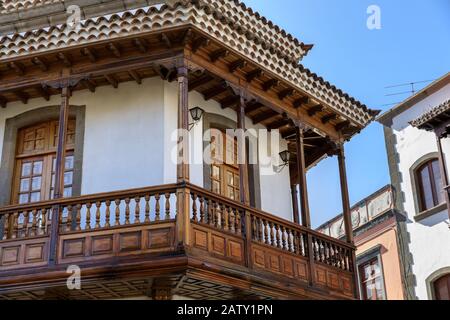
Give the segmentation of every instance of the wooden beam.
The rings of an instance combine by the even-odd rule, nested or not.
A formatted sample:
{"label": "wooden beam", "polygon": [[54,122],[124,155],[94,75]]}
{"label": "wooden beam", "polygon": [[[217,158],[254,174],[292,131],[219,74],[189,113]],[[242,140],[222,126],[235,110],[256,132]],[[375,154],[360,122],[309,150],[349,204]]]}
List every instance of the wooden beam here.
{"label": "wooden beam", "polygon": [[115,88],[118,88],[118,82],[116,78],[112,75],[110,75],[106,74],[105,76],[104,74],[105,79]]}
{"label": "wooden beam", "polygon": [[9,65],[10,68],[14,70],[17,74],[21,76],[25,75],[25,68],[23,64],[19,62],[10,62]]}
{"label": "wooden beam", "polygon": [[280,119],[274,122],[267,125],[267,128],[270,130],[278,129],[282,127],[286,126],[290,124],[290,119],[287,119],[283,117],[283,118]]}
{"label": "wooden beam", "polygon": [[88,79],[89,80],[82,80],[81,82],[84,87],[88,89],[89,89],[90,92],[94,93],[96,90],[96,85],[92,80]]}
{"label": "wooden beam", "polygon": [[0,105],[2,108],[6,108],[8,102],[7,99],[2,96],[0,96]]}
{"label": "wooden beam", "polygon": [[36,87],[37,92],[47,101],[51,100],[50,99],[50,92],[49,94],[48,89],[42,86],[37,86],[39,87]]}
{"label": "wooden beam", "polygon": [[192,45],[192,52],[196,53],[198,50],[209,45],[210,44],[210,40],[206,38],[202,37],[195,39]]}
{"label": "wooden beam", "polygon": [[323,117],[322,118],[321,120],[323,124],[326,124],[333,120],[336,120],[338,118],[337,114],[329,114],[331,115],[327,115]]}
{"label": "wooden beam", "polygon": [[83,55],[87,56],[89,58],[90,62],[95,63],[97,61],[97,57],[95,52],[94,49],[90,48],[83,48],[81,51]]}
{"label": "wooden beam", "polygon": [[241,94],[239,105],[237,112],[237,129],[241,129],[240,130],[241,135],[237,138],[238,148],[239,176],[240,196],[240,200],[243,204],[248,205],[250,204],[249,197],[249,179],[247,160],[246,154],[247,150],[246,145],[246,141],[244,133],[246,129],[245,122],[245,103],[244,98]]}
{"label": "wooden beam", "polygon": [[168,49],[172,48],[172,42],[169,37],[166,33],[162,33],[161,36],[161,40],[165,45]]}
{"label": "wooden beam", "polygon": [[131,70],[128,72],[129,74],[139,85],[142,84],[142,79],[138,73],[137,71]]}
{"label": "wooden beam", "polygon": [[107,47],[112,53],[116,58],[120,58],[121,57],[121,53],[120,49],[117,45],[113,43],[109,43],[107,46]]}
{"label": "wooden beam", "polygon": [[247,82],[251,83],[254,80],[259,77],[263,75],[263,71],[260,69],[255,69],[247,74],[246,77]]}
{"label": "wooden beam", "polygon": [[189,91],[192,91],[196,89],[201,86],[206,84],[213,80],[214,79],[210,76],[206,74],[205,74],[194,80],[189,82]]}
{"label": "wooden beam", "polygon": [[323,107],[321,105],[317,105],[315,106],[314,106],[308,110],[308,114],[311,118],[312,117],[323,110]]}
{"label": "wooden beam", "polygon": [[175,69],[169,69],[167,75],[167,80],[170,82],[172,82],[176,80],[177,76],[177,70]]}
{"label": "wooden beam", "polygon": [[282,100],[288,97],[293,95],[295,91],[295,90],[291,88],[287,88],[289,89],[286,89],[282,91],[278,94],[279,99]]}
{"label": "wooden beam", "polygon": [[305,97],[300,98],[295,100],[293,103],[293,107],[297,109],[298,108],[299,108],[303,105],[305,105],[309,103],[309,98],[305,96]]}
{"label": "wooden beam", "polygon": [[148,44],[146,40],[144,39],[137,38],[133,40],[133,44],[138,48],[140,52],[145,53],[148,51]]}
{"label": "wooden beam", "polygon": [[279,113],[273,110],[269,110],[259,115],[254,118],[253,119],[253,123],[256,124],[266,121],[274,117],[279,115]]}
{"label": "wooden beam", "polygon": [[262,86],[264,91],[268,91],[273,88],[279,85],[281,83],[277,80],[275,79],[271,79],[262,84],[264,85]]}
{"label": "wooden beam", "polygon": [[206,101],[210,100],[219,95],[227,91],[228,89],[228,88],[225,84],[221,84],[217,86],[210,89],[209,89],[203,93],[204,97],[204,98]]}
{"label": "wooden beam", "polygon": [[246,105],[245,109],[245,113],[248,114],[253,112],[259,109],[260,108],[264,106],[259,102],[255,100],[253,100],[249,102]]}
{"label": "wooden beam", "polygon": [[72,67],[72,64],[71,57],[67,54],[61,52],[57,54],[57,58],[61,61],[62,61],[65,66],[68,67]]}
{"label": "wooden beam", "polygon": [[181,38],[180,44],[185,45],[189,42],[190,42],[193,36],[193,32],[191,28],[188,28],[184,33]]}
{"label": "wooden beam", "polygon": [[229,50],[225,49],[218,49],[210,54],[210,58],[211,62],[215,63],[217,61],[221,58],[223,58],[229,55]]}
{"label": "wooden beam", "polygon": [[225,99],[220,102],[221,106],[223,109],[228,108],[234,106],[239,102],[240,102],[240,97],[238,96],[231,96]]}
{"label": "wooden beam", "polygon": [[232,73],[236,71],[236,70],[240,68],[244,68],[247,64],[247,62],[243,59],[239,59],[231,63],[230,64],[228,67],[230,72]]}
{"label": "wooden beam", "polygon": [[22,91],[18,91],[14,92],[14,93],[19,99],[22,103],[27,104],[29,99],[29,95],[26,93]]}
{"label": "wooden beam", "polygon": [[32,59],[32,63],[37,66],[44,72],[48,71],[48,63],[46,59],[44,58],[35,57]]}
{"label": "wooden beam", "polygon": [[297,166],[299,178],[300,194],[300,198],[302,221],[302,225],[307,228],[311,228],[310,210],[309,205],[307,186],[306,169],[305,159],[304,144],[304,130],[296,126],[296,137],[297,159]]}
{"label": "wooden beam", "polygon": [[336,124],[335,128],[337,131],[341,131],[342,130],[349,127],[350,125],[350,121],[344,121],[342,122],[341,122],[337,124]]}

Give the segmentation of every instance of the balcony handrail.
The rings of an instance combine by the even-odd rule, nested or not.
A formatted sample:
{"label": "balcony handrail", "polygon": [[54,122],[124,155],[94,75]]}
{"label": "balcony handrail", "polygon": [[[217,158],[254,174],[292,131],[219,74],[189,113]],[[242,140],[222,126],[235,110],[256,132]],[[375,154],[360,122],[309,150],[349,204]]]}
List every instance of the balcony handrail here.
{"label": "balcony handrail", "polygon": [[167,184],[156,186],[130,189],[110,192],[98,193],[86,195],[67,198],[63,198],[44,201],[22,204],[17,204],[0,207],[0,216],[6,213],[17,211],[30,211],[37,208],[51,208],[52,206],[59,205],[65,206],[82,202],[93,202],[98,199],[107,200],[112,200],[118,198],[122,198],[132,194],[133,196],[150,193],[162,193],[174,191],[180,186],[176,184]]}
{"label": "balcony handrail", "polygon": [[213,199],[218,202],[228,205],[240,210],[250,212],[259,217],[277,223],[281,224],[285,226],[301,232],[330,242],[339,246],[354,250],[356,247],[351,244],[346,242],[321,233],[315,230],[307,228],[303,226],[263,211],[249,206],[239,202],[222,196],[202,188],[196,185],[187,182],[186,186],[192,190],[198,193],[205,195],[209,198]]}

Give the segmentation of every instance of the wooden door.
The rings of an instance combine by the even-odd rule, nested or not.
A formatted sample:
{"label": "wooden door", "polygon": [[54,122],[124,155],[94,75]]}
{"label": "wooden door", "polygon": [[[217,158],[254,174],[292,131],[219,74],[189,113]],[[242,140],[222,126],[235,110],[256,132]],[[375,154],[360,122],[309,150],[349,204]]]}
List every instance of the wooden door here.
{"label": "wooden door", "polygon": [[[15,170],[11,199],[13,204],[22,204],[48,200],[53,198],[55,168],[58,128],[58,121],[50,121],[33,126],[21,129],[18,134]],[[73,153],[75,134],[75,121],[70,119],[68,130],[64,182],[64,196],[69,198],[72,194],[74,159]]]}
{"label": "wooden door", "polygon": [[436,281],[434,283],[435,296],[437,300],[450,300],[450,274],[446,275],[447,276],[442,277]]}
{"label": "wooden door", "polygon": [[211,171],[211,188],[212,192],[222,195],[233,200],[239,201],[240,199],[239,171],[237,151],[237,138],[228,135],[222,131],[217,131],[215,135],[212,136],[211,141],[211,156],[212,160]]}

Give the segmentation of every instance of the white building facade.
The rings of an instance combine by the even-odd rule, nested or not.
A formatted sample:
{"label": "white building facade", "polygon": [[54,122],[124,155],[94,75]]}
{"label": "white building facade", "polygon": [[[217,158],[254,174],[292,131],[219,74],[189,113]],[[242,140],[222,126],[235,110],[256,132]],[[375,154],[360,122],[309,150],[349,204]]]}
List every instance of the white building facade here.
{"label": "white building facade", "polygon": [[[446,135],[438,139],[435,133],[416,126],[417,119],[434,112],[436,107],[440,106],[450,99],[450,73],[446,75],[433,83],[404,102],[379,117],[379,121],[385,125],[385,135],[392,183],[397,190],[396,208],[406,216],[404,235],[400,235],[405,243],[404,249],[407,257],[404,262],[409,273],[408,282],[408,298],[429,299],[448,299],[448,288],[450,269],[450,229],[447,188],[448,180],[448,168],[450,164],[450,142]],[[442,147],[440,152],[439,143]]]}

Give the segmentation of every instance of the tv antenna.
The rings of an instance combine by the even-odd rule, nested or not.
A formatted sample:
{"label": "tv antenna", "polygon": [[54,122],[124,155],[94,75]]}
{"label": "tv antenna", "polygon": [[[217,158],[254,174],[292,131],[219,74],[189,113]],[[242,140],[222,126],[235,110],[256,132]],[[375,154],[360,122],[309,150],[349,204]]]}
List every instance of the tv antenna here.
{"label": "tv antenna", "polygon": [[[402,90],[402,91],[390,93],[385,95],[385,97],[389,97],[409,94],[410,95],[414,95],[418,90],[417,91],[417,86],[418,84],[429,83],[435,80],[422,80],[424,81],[420,81],[405,83],[386,86],[385,89],[390,89],[399,88],[398,90]],[[401,103],[401,101],[399,102],[385,104],[382,106],[390,106],[395,105]],[[409,87],[410,90],[406,91],[406,87]],[[404,90],[400,89],[400,88],[404,88]]]}

